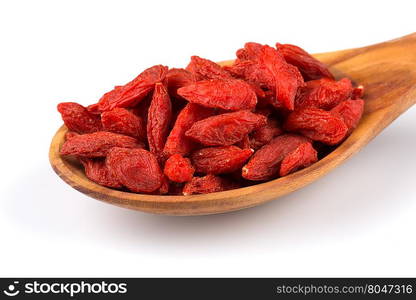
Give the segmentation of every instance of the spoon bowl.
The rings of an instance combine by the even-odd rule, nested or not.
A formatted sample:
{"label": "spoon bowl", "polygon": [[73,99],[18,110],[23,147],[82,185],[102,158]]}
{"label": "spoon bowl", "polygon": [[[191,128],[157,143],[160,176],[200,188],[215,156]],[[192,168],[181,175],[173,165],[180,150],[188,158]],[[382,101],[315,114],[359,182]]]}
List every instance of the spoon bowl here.
{"label": "spoon bowl", "polygon": [[[64,140],[67,129],[64,125],[58,130],[52,140],[49,153],[50,162],[55,172],[66,182],[77,190],[93,198],[115,205],[130,209],[159,214],[176,215],[199,215],[221,213],[255,206],[288,194],[307,185],[328,173],[360,150],[392,122],[416,102],[416,32],[398,39],[365,47],[318,54],[314,56],[328,65],[336,78],[347,77],[356,83],[365,86],[365,108],[362,120],[358,126],[348,138],[331,153],[311,166],[284,177],[264,183],[228,191],[201,195],[177,196],[146,195],[126,192],[103,187],[87,179],[81,165],[73,159],[61,156],[59,152]],[[233,61],[224,61],[222,65],[231,64]]]}

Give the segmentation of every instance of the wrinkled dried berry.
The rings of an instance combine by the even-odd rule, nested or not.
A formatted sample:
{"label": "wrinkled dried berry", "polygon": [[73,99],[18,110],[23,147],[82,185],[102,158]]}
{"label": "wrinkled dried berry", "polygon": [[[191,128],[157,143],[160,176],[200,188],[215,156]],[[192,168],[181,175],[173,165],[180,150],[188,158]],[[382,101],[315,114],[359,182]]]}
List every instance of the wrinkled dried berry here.
{"label": "wrinkled dried berry", "polygon": [[122,108],[115,108],[115,109],[102,113],[101,118],[103,129],[107,131],[121,134],[131,136],[140,140],[144,140],[146,136],[146,133],[143,119],[139,117],[130,111],[126,109]]}
{"label": "wrinkled dried berry", "polygon": [[289,110],[294,110],[294,103],[298,88],[304,85],[303,79],[298,69],[291,65],[286,63],[281,53],[273,48],[265,46],[259,56],[259,62],[260,66],[268,71],[273,79],[273,85],[268,87],[274,92],[277,99],[283,106]]}
{"label": "wrinkled dried berry", "polygon": [[163,180],[163,174],[159,166],[156,156],[144,149],[135,149],[117,148],[117,147],[110,150],[106,159],[106,165],[112,174],[120,183],[131,191],[140,193],[141,192],[150,193],[156,191],[162,186]]}
{"label": "wrinkled dried berry", "polygon": [[172,116],[172,108],[170,98],[163,84],[156,84],[152,99],[148,113],[147,126],[147,134],[150,151],[159,157],[161,154],[165,145],[166,139],[167,137]]}
{"label": "wrinkled dried berry", "polygon": [[243,165],[254,152],[252,149],[241,149],[235,146],[223,146],[221,147],[216,147],[204,148],[193,152],[191,156],[192,162],[195,168],[197,173],[214,174],[218,174],[231,173],[241,168]]}
{"label": "wrinkled dried berry", "polygon": [[192,139],[185,136],[185,132],[191,128],[193,124],[198,121],[213,115],[213,110],[208,108],[203,107],[197,104],[189,103],[185,107],[179,114],[173,127],[167,139],[164,149],[164,155],[168,157],[176,154],[180,154],[184,156],[189,154],[196,147],[196,143]]}
{"label": "wrinkled dried berry", "polygon": [[255,92],[249,84],[241,80],[231,79],[224,80],[220,79],[212,80],[208,80],[200,81],[182,88],[178,89],[178,94],[190,102],[213,108],[219,108],[229,110],[254,109],[257,102],[257,98]]}
{"label": "wrinkled dried berry", "polygon": [[257,59],[260,54],[261,50],[262,52],[263,45],[253,42],[247,42],[244,46],[244,48],[237,50],[236,55],[238,59],[243,60],[253,60]]}
{"label": "wrinkled dried berry", "polygon": [[191,161],[187,158],[185,158],[179,154],[175,154],[170,157],[167,160],[165,164],[164,173],[170,180],[175,182],[180,183],[186,182],[191,180],[195,171],[194,167],[192,166]]}
{"label": "wrinkled dried berry", "polygon": [[101,158],[89,159],[91,158],[81,158],[80,160],[84,167],[86,177],[95,182],[103,186],[115,188],[121,188],[122,186],[118,181],[108,169],[105,163],[105,160]]}
{"label": "wrinkled dried berry", "polygon": [[84,133],[90,133],[102,130],[100,116],[90,113],[86,108],[79,104],[72,102],[66,102],[58,104],[57,108],[60,113],[65,124],[68,129],[77,133],[83,134]]}
{"label": "wrinkled dried berry", "polygon": [[229,73],[221,68],[221,66],[216,63],[198,56],[192,56],[191,61],[186,68],[186,70],[193,74],[194,77],[197,81],[211,79],[225,79],[231,77]]}
{"label": "wrinkled dried berry", "polygon": [[285,59],[288,63],[297,67],[301,73],[305,81],[317,79],[324,77],[334,79],[333,75],[323,63],[313,57],[303,49],[297,46],[289,44],[281,44],[277,43],[276,46],[280,51],[283,55]]}
{"label": "wrinkled dried berry", "polygon": [[213,116],[197,122],[193,124],[191,128],[186,132],[186,136],[191,138],[206,146],[219,146],[223,145],[225,146],[234,144],[240,141],[250,132],[265,125],[267,121],[267,118],[261,115],[255,114],[246,110]]}
{"label": "wrinkled dried berry", "polygon": [[275,138],[268,144],[264,146],[254,153],[247,164],[242,168],[242,176],[246,179],[256,181],[260,181],[272,179],[278,176],[282,160],[290,153],[293,151],[301,144],[309,141],[308,139],[302,136],[293,134],[284,134],[286,135],[281,135]]}
{"label": "wrinkled dried berry", "polygon": [[183,195],[202,194],[217,192],[225,191],[231,189],[239,187],[237,184],[233,182],[228,179],[220,177],[211,174],[203,177],[193,177],[190,182],[186,183],[182,191]]}
{"label": "wrinkled dried berry", "polygon": [[74,136],[65,142],[62,147],[60,151],[61,155],[73,155],[83,157],[105,157],[110,149],[114,147],[131,148],[141,148],[144,146],[134,138],[114,133],[101,131],[88,134]]}
{"label": "wrinkled dried berry", "polygon": [[265,45],[256,51],[255,55],[248,55],[248,57],[255,56],[246,60],[237,60],[232,67],[228,69],[231,73],[240,78],[243,78],[249,82],[256,84],[261,87],[271,90],[282,106],[290,110],[294,109],[295,98],[298,88],[303,86],[303,79],[298,69],[294,66],[287,63],[279,51],[269,46]]}
{"label": "wrinkled dried berry", "polygon": [[292,152],[285,156],[281,163],[280,170],[280,176],[282,177],[294,172],[298,170],[309,166],[314,163],[318,160],[317,151],[315,150],[310,142],[306,142],[301,144]]}
{"label": "wrinkled dried berry", "polygon": [[329,110],[331,109],[341,102],[347,99],[351,96],[352,90],[352,85],[350,80],[346,78],[341,79],[340,81],[335,81],[327,78],[323,78],[319,80],[308,81],[305,86],[298,95],[296,99],[296,109],[314,107]]}
{"label": "wrinkled dried berry", "polygon": [[362,116],[364,109],[364,101],[361,99],[357,99],[355,100],[347,100],[342,102],[332,109],[331,112],[341,117],[348,128],[348,135],[355,129],[359,122]]}
{"label": "wrinkled dried berry", "polygon": [[306,108],[292,112],[288,117],[284,125],[284,128],[289,131],[298,132],[311,139],[317,141],[319,141],[328,145],[334,145],[340,143],[345,137],[348,131],[348,128],[345,124],[342,118],[335,114],[321,109],[313,108]]}
{"label": "wrinkled dried berry", "polygon": [[161,65],[157,65],[145,70],[130,82],[123,86],[116,86],[112,91],[108,92],[99,100],[98,107],[100,111],[105,111],[114,109],[116,107],[133,107],[142,100],[153,90],[156,83],[159,83],[164,81],[168,68]]}

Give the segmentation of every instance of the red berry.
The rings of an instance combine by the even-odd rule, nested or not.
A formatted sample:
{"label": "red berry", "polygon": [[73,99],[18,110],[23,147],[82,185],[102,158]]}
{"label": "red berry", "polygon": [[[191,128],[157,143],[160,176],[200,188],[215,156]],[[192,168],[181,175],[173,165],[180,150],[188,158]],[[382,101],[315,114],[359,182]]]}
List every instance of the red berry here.
{"label": "red berry", "polygon": [[181,183],[186,182],[191,180],[195,171],[194,167],[192,166],[191,161],[187,158],[182,157],[180,154],[175,154],[168,158],[165,164],[164,173],[170,180],[176,182]]}

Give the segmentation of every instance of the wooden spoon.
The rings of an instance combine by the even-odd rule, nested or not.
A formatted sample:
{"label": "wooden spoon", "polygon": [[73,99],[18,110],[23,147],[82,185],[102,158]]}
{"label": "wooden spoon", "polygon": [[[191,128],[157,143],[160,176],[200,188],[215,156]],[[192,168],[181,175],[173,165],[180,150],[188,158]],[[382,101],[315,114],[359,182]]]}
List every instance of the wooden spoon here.
{"label": "wooden spoon", "polygon": [[[325,175],[361,149],[388,125],[416,102],[416,32],[398,39],[366,47],[319,54],[315,56],[326,63],[337,78],[345,76],[357,83],[365,86],[365,113],[359,125],[348,139],[341,144],[337,149],[321,160],[309,167],[282,178],[248,187],[223,192],[200,195],[184,196],[166,196],[146,195],[124,192],[107,188],[94,183],[86,178],[82,166],[70,158],[60,156],[59,151],[64,141],[64,137],[67,130],[64,125],[57,131],[51,143],[49,155],[51,165],[57,174],[66,182],[79,191],[93,198],[119,206],[131,209],[160,214],[177,215],[197,215],[221,213],[255,206],[278,198],[305,186]],[[233,61],[227,61],[220,64],[227,65]]]}

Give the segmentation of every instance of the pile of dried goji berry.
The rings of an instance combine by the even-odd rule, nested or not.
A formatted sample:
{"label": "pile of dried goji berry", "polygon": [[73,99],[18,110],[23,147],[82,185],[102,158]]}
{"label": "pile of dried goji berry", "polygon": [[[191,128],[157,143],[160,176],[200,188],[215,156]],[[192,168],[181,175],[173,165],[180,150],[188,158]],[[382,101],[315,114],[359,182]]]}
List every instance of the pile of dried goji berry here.
{"label": "pile of dried goji berry", "polygon": [[86,177],[100,185],[139,193],[185,195],[217,192],[250,185],[284,176],[314,163],[343,141],[357,125],[363,113],[363,87],[354,87],[348,78],[336,81],[325,65],[297,46],[277,43],[276,48],[255,43],[248,43],[237,51],[237,58],[232,65],[223,67],[209,60],[194,55],[186,69],[173,69],[160,65],[149,68],[125,85],[116,87],[102,96],[98,103],[85,107],[73,102],[61,103],[57,107],[68,129],[66,140],[61,149],[61,154],[78,157],[85,169]]}

